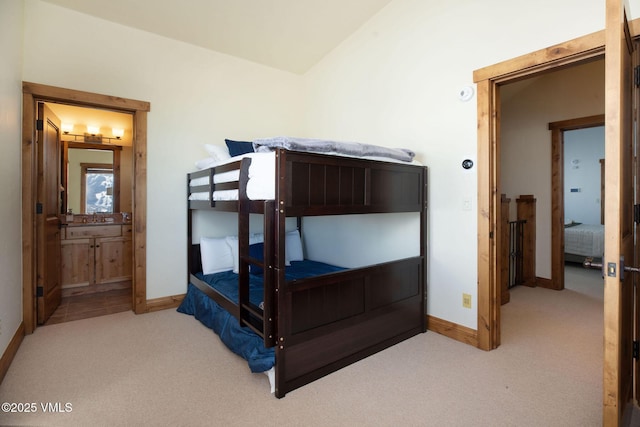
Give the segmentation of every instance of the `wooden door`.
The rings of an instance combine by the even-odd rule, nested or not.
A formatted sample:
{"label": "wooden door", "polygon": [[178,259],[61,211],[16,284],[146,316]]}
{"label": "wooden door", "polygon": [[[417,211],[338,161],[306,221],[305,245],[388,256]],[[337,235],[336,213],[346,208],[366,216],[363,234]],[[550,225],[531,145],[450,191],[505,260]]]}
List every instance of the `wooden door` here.
{"label": "wooden door", "polygon": [[37,324],[44,324],[59,305],[61,300],[61,267],[60,223],[59,216],[61,203],[60,180],[60,121],[44,103],[38,103],[37,145],[38,168],[37,177],[36,234],[37,281],[36,285],[37,307]]}
{"label": "wooden door", "polygon": [[632,264],[634,259],[633,190],[633,162],[632,101],[633,88],[632,55],[633,47],[626,20],[629,15],[623,0],[606,0],[605,72],[605,202],[604,315],[603,415],[603,423],[607,426],[627,425],[632,407],[633,361],[632,355],[634,310],[633,303],[633,275],[624,273],[624,263]]}

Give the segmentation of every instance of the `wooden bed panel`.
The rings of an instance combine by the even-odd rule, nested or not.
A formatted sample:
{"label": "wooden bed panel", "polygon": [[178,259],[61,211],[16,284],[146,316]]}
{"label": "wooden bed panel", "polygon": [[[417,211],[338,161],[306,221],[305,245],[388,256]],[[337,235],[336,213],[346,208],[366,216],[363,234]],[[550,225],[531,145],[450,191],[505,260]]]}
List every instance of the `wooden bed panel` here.
{"label": "wooden bed panel", "polygon": [[410,298],[420,295],[422,287],[421,284],[421,267],[419,263],[409,264],[404,262],[390,265],[388,268],[376,272],[370,276],[370,287],[368,304],[370,310],[374,310]]}
{"label": "wooden bed panel", "polygon": [[406,168],[402,170],[396,169],[372,169],[371,174],[371,205],[378,206],[384,206],[390,209],[397,209],[400,207],[408,207],[413,210],[415,206],[420,206],[422,200],[421,196],[422,176],[420,170],[406,171]]}
{"label": "wooden bed panel", "polygon": [[366,178],[366,170],[362,168],[324,164],[317,162],[287,162],[287,172],[292,178],[290,182],[290,189],[287,207],[328,206],[357,206],[365,204]]}
{"label": "wooden bed panel", "polygon": [[332,333],[302,341],[295,345],[286,345],[286,351],[276,347],[276,370],[281,370],[282,374],[277,376],[276,397],[283,397],[285,393],[338,370],[346,366],[413,336],[423,332],[421,323],[424,316],[421,308],[420,297],[416,297],[392,305],[393,309],[368,318],[364,321],[337,330]]}
{"label": "wooden bed panel", "polygon": [[[329,175],[327,170],[330,166],[309,163],[308,166],[308,173],[305,180],[301,180],[302,184],[308,187],[309,193],[308,204],[313,205],[324,205],[328,204],[329,195],[327,190],[332,190],[326,186],[329,184]],[[294,175],[294,182],[296,182],[296,178]],[[319,191],[313,191],[317,189]]]}
{"label": "wooden bed panel", "polygon": [[326,192],[324,202],[329,205],[340,205],[340,182],[341,176],[340,171],[340,167],[333,165],[327,165],[324,171],[325,177],[326,187],[334,190]]}
{"label": "wooden bed panel", "polygon": [[421,258],[417,257],[343,272],[288,283],[285,290],[288,296],[288,303],[286,309],[288,313],[287,331],[281,331],[280,335],[285,337],[291,342],[308,339],[304,332],[311,331],[315,334],[329,333],[331,330],[342,327],[342,323],[359,321],[358,316],[371,316],[373,311],[409,298],[421,295]]}
{"label": "wooden bed panel", "polygon": [[338,164],[333,156],[305,155],[285,153],[286,173],[288,178],[285,198],[287,215],[317,215],[355,213],[420,211],[423,203],[424,168],[400,164],[342,158]]}
{"label": "wooden bed panel", "polygon": [[286,331],[280,331],[281,340],[276,350],[276,368],[279,387],[276,395],[282,396],[287,392],[416,334],[424,331],[424,313],[422,256],[353,270],[289,283],[286,290],[288,297],[286,307],[280,307],[281,314],[288,318]]}
{"label": "wooden bed panel", "polygon": [[321,282],[319,286],[298,290],[291,293],[291,334],[297,334],[361,314],[365,312],[366,277],[359,276],[353,278],[331,283]]}
{"label": "wooden bed panel", "polygon": [[[346,205],[356,203],[364,203],[363,195],[364,193],[363,188],[364,190],[365,177],[363,173],[358,173],[352,168],[343,167],[339,169],[340,171],[340,180],[338,184],[338,193],[339,191],[338,202],[341,205]],[[354,200],[355,194],[359,195],[358,199]]]}

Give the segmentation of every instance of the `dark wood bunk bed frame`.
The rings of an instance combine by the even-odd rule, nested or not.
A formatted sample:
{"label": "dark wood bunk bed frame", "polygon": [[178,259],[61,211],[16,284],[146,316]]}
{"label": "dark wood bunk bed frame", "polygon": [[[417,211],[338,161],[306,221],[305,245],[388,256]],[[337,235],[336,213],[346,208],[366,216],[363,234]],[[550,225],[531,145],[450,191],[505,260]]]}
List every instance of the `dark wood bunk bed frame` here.
{"label": "dark wood bunk bed frame", "polygon": [[[422,166],[290,151],[275,149],[276,175],[275,200],[250,200],[245,193],[251,159],[246,158],[233,163],[189,174],[187,180],[188,192],[209,191],[209,201],[188,200],[188,280],[262,338],[266,347],[275,347],[275,394],[279,399],[291,391],[426,330],[427,168]],[[304,216],[420,212],[420,252],[419,256],[289,282],[285,281],[285,221],[287,217],[296,217],[300,232]],[[238,212],[239,268],[239,301],[231,301],[193,275],[202,271],[198,244],[193,244],[193,211],[201,209]],[[251,213],[263,214],[264,232],[264,262],[249,257],[249,217]],[[249,263],[264,268],[264,311],[249,302]],[[237,169],[241,171],[239,181],[213,185],[213,176],[217,173]],[[213,190],[238,189],[238,201],[213,201]],[[189,188],[189,180],[209,176],[209,185]]]}

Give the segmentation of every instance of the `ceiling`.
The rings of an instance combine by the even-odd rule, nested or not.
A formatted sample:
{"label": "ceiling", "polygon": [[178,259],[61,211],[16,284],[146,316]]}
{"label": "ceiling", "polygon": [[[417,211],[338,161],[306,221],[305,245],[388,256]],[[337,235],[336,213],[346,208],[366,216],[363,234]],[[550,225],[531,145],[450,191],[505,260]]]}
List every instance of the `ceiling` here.
{"label": "ceiling", "polygon": [[103,19],[258,63],[302,75],[392,0],[132,0],[43,0],[50,3]]}

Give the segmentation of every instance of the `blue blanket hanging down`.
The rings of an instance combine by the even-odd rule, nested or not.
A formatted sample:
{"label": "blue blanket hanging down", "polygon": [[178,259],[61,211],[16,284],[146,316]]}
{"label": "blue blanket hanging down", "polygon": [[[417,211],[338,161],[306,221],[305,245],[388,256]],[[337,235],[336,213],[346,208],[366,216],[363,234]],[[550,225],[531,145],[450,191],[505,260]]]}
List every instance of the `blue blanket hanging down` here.
{"label": "blue blanket hanging down", "polygon": [[197,319],[215,332],[230,350],[247,360],[252,372],[265,372],[275,365],[275,354],[273,348],[266,348],[262,338],[248,328],[240,326],[238,320],[200,290],[190,283],[185,298],[177,310],[182,313],[193,315]]}
{"label": "blue blanket hanging down", "polygon": [[[273,348],[266,348],[262,338],[246,327],[241,327],[238,320],[196,287],[189,282],[187,293],[177,311],[186,314],[192,315],[202,323],[214,331],[230,350],[247,360],[252,372],[264,372],[272,368],[275,363],[275,353]],[[299,279],[344,270],[344,268],[308,260],[303,261],[292,261],[291,266],[286,268],[285,276],[287,280]],[[208,275],[196,274],[198,278],[210,285],[233,301],[238,301],[238,275],[230,271]],[[250,275],[250,301],[257,306],[263,301],[262,276]]]}

